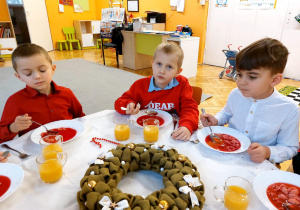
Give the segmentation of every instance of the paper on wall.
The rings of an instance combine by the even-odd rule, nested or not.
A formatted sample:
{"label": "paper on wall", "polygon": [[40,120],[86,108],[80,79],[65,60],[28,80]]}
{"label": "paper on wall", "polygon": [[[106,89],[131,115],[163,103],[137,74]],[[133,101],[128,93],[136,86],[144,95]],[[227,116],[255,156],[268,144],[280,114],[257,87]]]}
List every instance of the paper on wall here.
{"label": "paper on wall", "polygon": [[180,12],[184,12],[184,8],[185,0],[178,0],[177,7],[177,11]]}
{"label": "paper on wall", "polygon": [[83,10],[81,6],[77,4],[74,4],[74,12],[78,12],[83,13]]}
{"label": "paper on wall", "polygon": [[59,5],[59,12],[64,12],[64,5],[60,4]]}
{"label": "paper on wall", "polygon": [[246,9],[250,10],[263,9],[261,10],[268,9],[274,9],[276,8],[277,0],[240,0],[239,5],[239,9]]}
{"label": "paper on wall", "polygon": [[178,2],[177,0],[170,0],[170,6],[177,6]]}
{"label": "paper on wall", "polygon": [[102,9],[102,20],[113,21],[122,21],[124,20],[125,12],[125,8],[104,8],[106,9]]}

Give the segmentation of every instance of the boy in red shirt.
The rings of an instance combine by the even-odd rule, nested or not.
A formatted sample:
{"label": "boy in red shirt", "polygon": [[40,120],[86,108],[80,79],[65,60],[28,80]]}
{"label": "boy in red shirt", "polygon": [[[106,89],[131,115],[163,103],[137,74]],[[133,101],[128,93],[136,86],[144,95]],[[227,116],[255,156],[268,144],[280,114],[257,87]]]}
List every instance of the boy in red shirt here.
{"label": "boy in red shirt", "polygon": [[21,135],[40,126],[32,123],[31,119],[40,123],[45,124],[53,121],[77,118],[85,115],[82,110],[82,107],[78,100],[70,89],[57,85],[52,80],[52,76],[55,72],[56,66],[52,64],[52,61],[46,50],[39,46],[34,44],[24,44],[15,49],[12,55],[12,59],[13,67],[16,71],[15,76],[26,83],[26,87],[23,89],[10,96],[6,102],[0,123],[0,143],[13,139],[17,135]]}
{"label": "boy in red shirt", "polygon": [[[152,62],[153,76],[151,77],[143,78],[133,83],[129,90],[124,93],[121,97],[116,100],[115,105],[115,110],[121,114],[137,114],[140,109],[155,109],[177,113],[180,118],[179,123],[179,127],[172,134],[173,139],[186,141],[190,139],[192,132],[198,128],[199,113],[197,104],[192,97],[193,91],[187,79],[179,74],[181,73],[182,69],[181,67],[184,55],[181,48],[175,44],[171,43],[161,43],[156,49]],[[121,107],[126,107],[130,110],[126,111],[121,110]]]}

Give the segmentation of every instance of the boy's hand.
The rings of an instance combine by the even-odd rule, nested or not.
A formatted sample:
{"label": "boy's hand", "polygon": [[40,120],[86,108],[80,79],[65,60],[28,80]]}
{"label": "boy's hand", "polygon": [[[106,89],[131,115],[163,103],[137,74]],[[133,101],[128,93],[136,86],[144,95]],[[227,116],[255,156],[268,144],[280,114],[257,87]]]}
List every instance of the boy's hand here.
{"label": "boy's hand", "polygon": [[201,114],[200,117],[201,122],[204,127],[207,127],[208,125],[210,126],[214,126],[218,124],[218,121],[213,115],[209,114],[205,113],[207,114]]}
{"label": "boy's hand", "polygon": [[132,102],[128,104],[127,107],[128,111],[126,111],[126,114],[134,115],[138,113],[140,109],[140,105],[139,103],[136,105]]}
{"label": "boy's hand", "polygon": [[1,156],[3,155],[3,152],[0,152],[0,163],[5,163],[8,159],[9,158],[6,158],[10,156],[10,154],[7,155],[9,156],[5,157]]}
{"label": "boy's hand", "polygon": [[13,123],[9,126],[9,130],[13,133],[17,133],[23,130],[28,129],[32,124],[31,118],[32,120],[32,118],[26,114],[25,115],[19,116],[18,115],[15,119],[15,122]]}
{"label": "boy's hand", "polygon": [[264,161],[265,159],[269,159],[270,155],[270,151],[269,147],[260,145],[259,143],[252,143],[247,150],[248,153],[252,161],[256,163],[260,163]]}
{"label": "boy's hand", "polygon": [[172,133],[172,137],[175,141],[176,140],[188,141],[190,139],[191,135],[191,133],[188,128],[187,128],[183,126],[178,128]]}

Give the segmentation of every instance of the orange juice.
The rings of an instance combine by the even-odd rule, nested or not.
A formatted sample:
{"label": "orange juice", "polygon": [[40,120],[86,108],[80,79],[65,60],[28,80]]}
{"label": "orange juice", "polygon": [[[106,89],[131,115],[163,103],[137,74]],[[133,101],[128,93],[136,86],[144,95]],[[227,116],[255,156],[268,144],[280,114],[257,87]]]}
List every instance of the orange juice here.
{"label": "orange juice", "polygon": [[225,207],[229,210],[246,210],[249,202],[248,198],[247,191],[241,187],[233,185],[229,186],[228,185],[228,189],[226,189],[224,197],[224,203]]}
{"label": "orange juice", "polygon": [[52,159],[48,159],[50,160],[47,160],[39,166],[39,170],[40,176],[43,181],[47,183],[52,183],[57,181],[61,178],[63,171],[61,162],[58,160]]}
{"label": "orange juice", "polygon": [[61,146],[62,145],[56,144],[51,144],[47,146],[46,146],[42,149],[42,153],[50,152],[51,151],[57,151],[61,153],[63,150]]}
{"label": "orange juice", "polygon": [[129,139],[130,133],[130,127],[126,124],[117,124],[114,129],[115,136],[116,140],[120,141],[124,141]]}
{"label": "orange juice", "polygon": [[61,153],[63,151],[61,145],[57,144],[51,144],[49,145],[44,147],[42,150],[43,155],[45,160],[54,159],[58,158],[57,157],[57,152]]}
{"label": "orange juice", "polygon": [[145,141],[150,143],[152,142],[156,142],[158,140],[159,134],[159,127],[156,125],[148,125],[144,127],[144,139]]}

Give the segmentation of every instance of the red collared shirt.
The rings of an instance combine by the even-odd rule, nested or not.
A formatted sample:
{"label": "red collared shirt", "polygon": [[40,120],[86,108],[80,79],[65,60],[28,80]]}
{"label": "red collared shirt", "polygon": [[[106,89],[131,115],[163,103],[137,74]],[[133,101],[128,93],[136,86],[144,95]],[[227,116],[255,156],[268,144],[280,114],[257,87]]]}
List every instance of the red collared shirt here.
{"label": "red collared shirt", "polygon": [[40,126],[34,123],[29,127],[30,128],[17,133],[13,133],[9,131],[9,125],[13,123],[16,117],[27,113],[33,120],[43,124],[59,120],[63,120],[76,118],[81,117],[86,115],[83,112],[82,107],[78,100],[70,89],[61,86],[57,86],[52,80],[53,91],[48,96],[40,93],[32,88],[28,86],[9,97],[5,105],[3,113],[1,118],[0,125],[0,143],[13,139],[17,134],[22,135]]}

